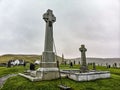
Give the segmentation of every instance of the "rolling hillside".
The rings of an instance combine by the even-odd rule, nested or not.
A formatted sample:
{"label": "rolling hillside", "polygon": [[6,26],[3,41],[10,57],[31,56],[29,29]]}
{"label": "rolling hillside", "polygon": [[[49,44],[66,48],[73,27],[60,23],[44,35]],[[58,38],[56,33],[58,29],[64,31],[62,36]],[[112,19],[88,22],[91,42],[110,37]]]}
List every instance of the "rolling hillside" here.
{"label": "rolling hillside", "polygon": [[[0,58],[0,63],[5,63],[9,61],[9,60],[13,60],[20,59],[30,62],[34,62],[36,60],[41,60],[42,59],[42,55],[31,55],[17,54],[4,54],[6,55],[1,55]],[[119,64],[117,65],[120,66],[120,58],[87,58],[87,63],[91,63],[95,62],[97,64],[101,65],[106,66],[106,64],[110,64],[111,66],[115,63]],[[81,63],[81,58],[74,58],[72,59],[65,59],[68,64],[69,64],[70,61],[74,62],[75,60],[76,64],[78,64],[80,60]],[[58,59],[61,64],[62,58],[60,56],[57,56],[57,61]]]}
{"label": "rolling hillside", "polygon": [[[1,55],[0,58],[0,63],[5,63],[9,61],[10,60],[15,60],[17,59],[22,60],[20,59],[30,62],[34,62],[36,60],[41,60],[42,59],[42,55],[30,55],[16,54],[4,54],[6,55]],[[58,59],[61,63],[61,57],[59,56],[57,56],[57,61]]]}
{"label": "rolling hillside", "polygon": [[[114,63],[117,63],[117,66],[120,67],[120,58],[86,58],[86,62],[88,63],[92,63],[95,62],[97,66],[98,65],[106,66],[106,64],[113,66]],[[72,59],[66,59],[67,63],[69,63],[71,62],[69,61],[74,62],[75,60],[76,64],[80,64],[78,63],[81,62],[81,58],[74,58]]]}
{"label": "rolling hillside", "polygon": [[4,63],[10,60],[22,59],[23,60],[30,62],[34,62],[36,60],[41,60],[41,55],[29,55],[15,54],[8,54],[0,56],[0,63]]}

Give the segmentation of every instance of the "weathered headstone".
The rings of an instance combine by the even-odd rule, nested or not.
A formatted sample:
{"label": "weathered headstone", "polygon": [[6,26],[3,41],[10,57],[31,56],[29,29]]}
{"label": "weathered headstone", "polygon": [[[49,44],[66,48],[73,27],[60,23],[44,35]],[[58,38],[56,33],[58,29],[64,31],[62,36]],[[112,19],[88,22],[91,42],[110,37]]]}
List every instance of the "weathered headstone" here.
{"label": "weathered headstone", "polygon": [[73,67],[73,63],[71,61],[70,63],[70,68],[72,68]]}
{"label": "weathered headstone", "polygon": [[87,50],[84,45],[81,45],[81,47],[79,49],[81,53],[81,67],[80,68],[82,73],[83,71],[83,73],[88,71],[88,68],[86,62],[86,54],[85,53]]}
{"label": "weathered headstone", "polygon": [[47,11],[43,16],[44,21],[46,22],[46,26],[45,39],[44,51],[42,57],[42,62],[40,64],[41,68],[37,70],[41,72],[42,79],[45,80],[49,80],[59,78],[59,70],[57,66],[57,64],[55,60],[55,55],[53,51],[53,42],[54,44],[53,35],[53,24],[56,20],[56,18],[53,14],[52,10],[48,9]]}
{"label": "weathered headstone", "polygon": [[26,62],[24,60],[23,66],[26,67]]}
{"label": "weathered headstone", "polygon": [[76,64],[74,59],[74,66]]}
{"label": "weathered headstone", "polygon": [[117,68],[117,63],[114,63],[114,67]]}
{"label": "weathered headstone", "polygon": [[62,53],[62,60],[61,64],[64,64],[65,60],[64,62],[64,55]]}
{"label": "weathered headstone", "polygon": [[59,69],[59,61],[57,59],[57,66]]}
{"label": "weathered headstone", "polygon": [[11,60],[9,60],[7,64],[7,67],[11,67]]}
{"label": "weathered headstone", "polygon": [[110,66],[112,65],[108,65],[108,68],[112,67]]}
{"label": "weathered headstone", "polygon": [[65,60],[64,64],[65,62],[65,66],[67,64]]}
{"label": "weathered headstone", "polygon": [[35,65],[32,63],[30,63],[30,70],[35,70]]}
{"label": "weathered headstone", "polygon": [[93,66],[93,70],[96,70],[96,66],[94,61]]}

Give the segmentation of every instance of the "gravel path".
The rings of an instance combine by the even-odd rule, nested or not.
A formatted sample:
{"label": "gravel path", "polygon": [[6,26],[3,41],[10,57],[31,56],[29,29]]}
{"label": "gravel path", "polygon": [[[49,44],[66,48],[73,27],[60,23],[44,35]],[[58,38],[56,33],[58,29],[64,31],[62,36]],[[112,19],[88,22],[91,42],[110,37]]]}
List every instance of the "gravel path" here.
{"label": "gravel path", "polygon": [[17,74],[11,74],[4,76],[0,78],[0,87],[1,89],[3,85],[8,78],[15,76],[17,76]]}

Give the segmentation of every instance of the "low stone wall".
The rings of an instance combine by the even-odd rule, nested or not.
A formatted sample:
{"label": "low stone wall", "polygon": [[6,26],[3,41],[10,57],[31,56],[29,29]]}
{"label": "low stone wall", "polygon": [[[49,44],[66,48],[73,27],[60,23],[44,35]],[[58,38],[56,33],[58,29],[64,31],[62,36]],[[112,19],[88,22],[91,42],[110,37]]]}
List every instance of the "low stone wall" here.
{"label": "low stone wall", "polygon": [[68,77],[69,78],[76,81],[87,81],[99,79],[104,78],[110,78],[110,72],[108,71],[93,71],[85,73],[79,73],[79,70],[78,73],[76,69],[74,73],[74,70],[69,71],[71,70],[66,71],[68,70],[63,71],[65,70],[61,71],[61,73],[66,74]]}
{"label": "low stone wall", "polygon": [[22,74],[23,73],[19,73],[19,75],[28,79],[32,81],[38,81],[47,80],[58,79],[60,77],[59,73],[59,69],[57,68],[39,68],[35,71],[32,71],[30,70]]}

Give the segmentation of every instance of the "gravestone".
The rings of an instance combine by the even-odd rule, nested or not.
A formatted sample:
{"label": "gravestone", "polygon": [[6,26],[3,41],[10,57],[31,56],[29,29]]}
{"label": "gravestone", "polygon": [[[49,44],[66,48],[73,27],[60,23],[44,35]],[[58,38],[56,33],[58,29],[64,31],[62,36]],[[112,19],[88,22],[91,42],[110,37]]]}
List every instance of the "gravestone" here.
{"label": "gravestone", "polygon": [[114,67],[117,68],[117,63],[114,63]]}
{"label": "gravestone", "polygon": [[83,73],[88,71],[88,68],[86,62],[86,54],[85,53],[87,50],[84,45],[81,45],[81,47],[79,49],[81,53],[81,67],[80,68],[82,73],[83,71]]}
{"label": "gravestone", "polygon": [[64,62],[64,55],[62,53],[62,60],[61,64],[64,64],[65,60]]}
{"label": "gravestone", "polygon": [[56,20],[56,18],[53,14],[52,10],[48,9],[47,11],[43,16],[43,18],[46,23],[45,39],[44,50],[44,51],[42,55],[42,62],[40,64],[41,69],[40,67],[37,71],[38,74],[40,74],[43,80],[49,80],[59,78],[59,70],[57,66],[57,64],[55,60],[55,55],[53,51],[53,42],[54,44],[53,35],[53,24]]}
{"label": "gravestone", "polygon": [[59,61],[57,59],[57,66],[59,69]]}
{"label": "gravestone", "polygon": [[96,66],[94,61],[93,66],[93,70],[96,70]]}
{"label": "gravestone", "polygon": [[35,70],[35,65],[32,63],[30,63],[30,70]]}
{"label": "gravestone", "polygon": [[11,67],[11,60],[9,60],[7,64],[7,67]]}
{"label": "gravestone", "polygon": [[74,66],[75,64],[75,59],[74,61]]}
{"label": "gravestone", "polygon": [[73,67],[73,63],[71,61],[70,63],[70,68],[72,68]]}
{"label": "gravestone", "polygon": [[65,66],[67,64],[65,60]]}
{"label": "gravestone", "polygon": [[23,66],[26,67],[26,62],[24,60]]}
{"label": "gravestone", "polygon": [[112,66],[110,65],[109,64],[107,68],[110,68]]}

